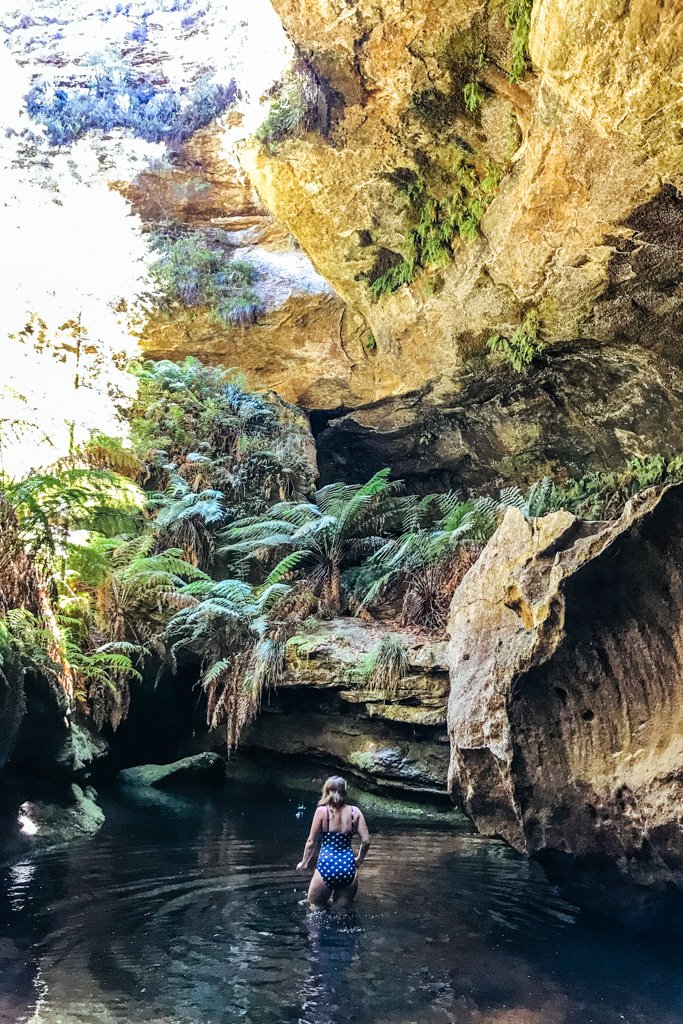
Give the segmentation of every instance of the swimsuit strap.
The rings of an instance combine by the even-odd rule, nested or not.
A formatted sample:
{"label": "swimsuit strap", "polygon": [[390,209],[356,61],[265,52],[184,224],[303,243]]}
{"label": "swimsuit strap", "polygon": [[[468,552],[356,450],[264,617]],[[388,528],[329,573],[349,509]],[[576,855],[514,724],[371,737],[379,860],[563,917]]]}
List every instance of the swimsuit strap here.
{"label": "swimsuit strap", "polygon": [[322,830],[325,832],[329,833],[330,829],[330,816],[329,805],[325,805],[325,807],[327,814],[327,828]]}

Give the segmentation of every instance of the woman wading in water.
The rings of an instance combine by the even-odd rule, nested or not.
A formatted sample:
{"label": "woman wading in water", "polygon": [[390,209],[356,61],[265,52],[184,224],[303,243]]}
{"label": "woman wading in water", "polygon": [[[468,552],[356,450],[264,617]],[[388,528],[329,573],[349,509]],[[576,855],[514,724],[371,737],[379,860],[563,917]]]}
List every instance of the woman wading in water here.
{"label": "woman wading in water", "polygon": [[[332,776],[324,783],[321,799],[316,810],[302,859],[297,866],[297,870],[304,870],[310,867],[316,848],[320,843],[320,850],[315,871],[308,890],[308,903],[317,907],[325,907],[331,896],[336,907],[347,907],[351,905],[358,889],[358,879],[357,874],[370,846],[369,832],[363,815],[359,808],[348,804],[346,780],[338,776]],[[358,856],[354,854],[352,842],[354,835],[358,835],[361,844]]]}

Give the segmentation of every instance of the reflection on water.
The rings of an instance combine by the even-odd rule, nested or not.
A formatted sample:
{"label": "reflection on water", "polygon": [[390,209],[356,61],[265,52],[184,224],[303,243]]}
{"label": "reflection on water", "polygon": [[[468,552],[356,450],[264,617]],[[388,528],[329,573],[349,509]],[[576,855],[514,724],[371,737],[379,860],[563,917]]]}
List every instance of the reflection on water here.
{"label": "reflection on water", "polygon": [[637,939],[583,925],[536,868],[498,844],[472,834],[464,823],[420,824],[392,819],[372,821],[375,842],[363,872],[361,895],[352,913],[308,912],[304,900],[307,878],[293,871],[303,846],[312,805],[297,819],[298,794],[277,800],[252,787],[233,787],[225,798],[155,798],[149,801],[123,796],[108,806],[106,827],[95,839],[72,849],[28,856],[0,868],[0,1024],[436,1024],[683,1024],[683,994],[672,952],[645,948]]}

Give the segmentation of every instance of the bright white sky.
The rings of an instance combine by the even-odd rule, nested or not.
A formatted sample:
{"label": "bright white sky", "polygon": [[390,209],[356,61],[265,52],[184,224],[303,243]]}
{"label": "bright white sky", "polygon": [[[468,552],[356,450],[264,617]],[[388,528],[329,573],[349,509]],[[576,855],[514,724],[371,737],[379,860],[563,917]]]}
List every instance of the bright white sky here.
{"label": "bright white sky", "polygon": [[[135,355],[134,324],[137,296],[148,287],[149,251],[138,220],[120,194],[110,189],[107,181],[129,179],[152,161],[164,160],[164,147],[119,135],[105,141],[93,133],[66,151],[54,152],[43,142],[28,144],[26,130],[36,128],[23,110],[23,97],[35,79],[76,81],[94,57],[106,53],[123,58],[155,82],[181,87],[212,71],[221,84],[236,78],[243,93],[244,132],[253,131],[265,114],[259,100],[291,58],[290,46],[268,0],[215,0],[214,4],[189,0],[152,0],[119,4],[130,12],[115,14],[117,4],[107,3],[96,9],[90,0],[44,0],[20,4],[0,0],[0,28],[5,30],[5,42],[0,41],[0,361],[0,468],[14,476],[53,460],[66,452],[71,421],[80,441],[94,428],[113,434],[122,432],[114,396],[130,387],[130,379],[117,368],[119,354]],[[98,366],[88,385],[74,389],[75,357],[60,344],[69,338],[57,329],[68,320],[79,320],[99,355],[90,357],[90,367]],[[56,345],[37,353],[33,345],[14,337],[34,314],[44,320]],[[138,46],[127,38],[150,10],[148,40]],[[7,424],[16,418],[30,425],[10,432]],[[205,10],[188,31],[182,20]]]}

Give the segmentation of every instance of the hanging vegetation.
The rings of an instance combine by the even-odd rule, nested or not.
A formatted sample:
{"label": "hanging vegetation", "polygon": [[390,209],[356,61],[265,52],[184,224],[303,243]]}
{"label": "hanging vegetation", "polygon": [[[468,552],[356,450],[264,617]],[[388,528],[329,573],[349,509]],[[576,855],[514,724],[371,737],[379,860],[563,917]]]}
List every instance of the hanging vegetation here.
{"label": "hanging vegetation", "polygon": [[420,269],[444,267],[452,257],[454,244],[458,240],[471,241],[477,238],[483,215],[493,199],[502,177],[502,169],[491,164],[481,176],[475,167],[460,159],[452,171],[449,194],[444,198],[437,198],[430,190],[425,179],[415,176],[397,182],[398,191],[408,200],[408,216],[413,225],[406,236],[402,257],[369,281],[373,296],[378,299],[413,281]]}
{"label": "hanging vegetation", "polygon": [[[631,460],[622,472],[596,473],[562,483],[546,479],[524,492],[508,487],[498,496],[463,501],[456,493],[418,497],[401,493],[401,485],[384,469],[362,485],[332,484],[312,492],[313,464],[307,457],[309,435],[295,409],[271,397],[253,394],[225,373],[189,359],[180,365],[164,362],[139,368],[140,393],[132,411],[132,450],[100,434],[51,467],[16,480],[0,479],[0,707],[6,720],[19,723],[23,706],[23,680],[27,673],[40,674],[78,700],[98,727],[117,728],[128,712],[132,691],[145,672],[175,672],[180,665],[195,666],[210,728],[222,730],[228,749],[234,749],[266,693],[282,679],[287,647],[298,644],[311,617],[389,611],[404,625],[442,634],[453,592],[508,508],[515,507],[532,518],[563,507],[585,518],[616,517],[629,497],[645,487],[683,479],[683,457],[668,461],[657,455]],[[370,688],[392,696],[408,670],[404,644],[385,638],[371,654],[362,677]]]}

